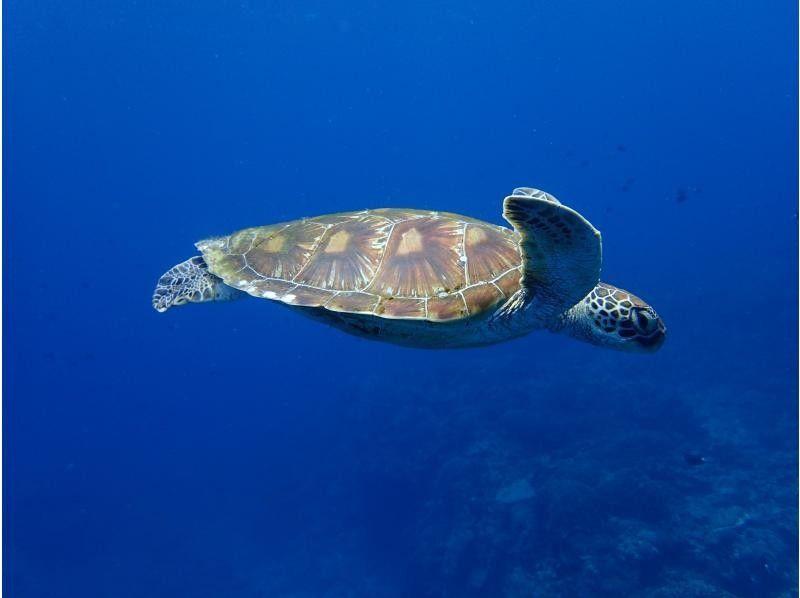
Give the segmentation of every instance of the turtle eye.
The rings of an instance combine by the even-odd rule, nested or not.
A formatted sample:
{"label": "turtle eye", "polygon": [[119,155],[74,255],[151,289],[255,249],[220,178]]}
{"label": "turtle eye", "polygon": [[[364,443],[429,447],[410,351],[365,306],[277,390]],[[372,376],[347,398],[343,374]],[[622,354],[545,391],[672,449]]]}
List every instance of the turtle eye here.
{"label": "turtle eye", "polygon": [[633,317],[633,322],[640,333],[648,335],[654,332],[657,327],[658,317],[649,310],[640,308],[634,310]]}

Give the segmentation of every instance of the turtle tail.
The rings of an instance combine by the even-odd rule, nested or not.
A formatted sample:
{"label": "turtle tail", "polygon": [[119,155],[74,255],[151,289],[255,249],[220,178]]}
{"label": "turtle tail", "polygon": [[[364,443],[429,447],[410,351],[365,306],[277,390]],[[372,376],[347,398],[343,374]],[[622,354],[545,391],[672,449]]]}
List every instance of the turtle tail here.
{"label": "turtle tail", "polygon": [[152,306],[159,312],[166,312],[169,308],[192,302],[225,301],[237,298],[245,294],[227,285],[221,279],[210,272],[206,263],[201,256],[195,256],[173,267],[160,277],[156,286],[152,299]]}

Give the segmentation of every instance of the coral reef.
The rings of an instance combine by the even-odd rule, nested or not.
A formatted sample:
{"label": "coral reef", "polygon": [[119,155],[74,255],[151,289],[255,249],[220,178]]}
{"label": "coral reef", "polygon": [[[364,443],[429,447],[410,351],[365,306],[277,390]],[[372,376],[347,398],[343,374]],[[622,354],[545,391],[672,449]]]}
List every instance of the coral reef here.
{"label": "coral reef", "polygon": [[[287,590],[309,584],[296,563],[324,572],[327,582],[308,594],[332,596],[649,596],[790,596],[797,579],[796,552],[795,423],[778,412],[762,408],[792,389],[745,390],[721,386],[698,391],[630,385],[609,376],[581,388],[543,376],[514,381],[488,398],[456,384],[438,387],[435,397],[411,390],[383,410],[365,393],[352,399],[342,413],[323,416],[349,422],[336,462],[356,464],[348,480],[336,480],[336,491],[320,489],[336,507],[334,517],[320,517],[313,548],[297,546],[287,551],[271,588],[263,595],[290,595]],[[689,451],[705,456],[701,466],[689,465],[683,456]],[[317,555],[312,563],[297,556],[302,550]],[[610,400],[597,400],[598,386]],[[367,390],[375,381],[363,380]]]}

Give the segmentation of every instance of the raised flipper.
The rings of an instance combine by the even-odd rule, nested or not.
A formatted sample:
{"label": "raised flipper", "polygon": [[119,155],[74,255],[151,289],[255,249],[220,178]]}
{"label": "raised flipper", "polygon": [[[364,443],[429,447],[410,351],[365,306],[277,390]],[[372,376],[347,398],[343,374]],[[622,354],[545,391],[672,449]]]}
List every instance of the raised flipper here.
{"label": "raised flipper", "polygon": [[210,272],[203,258],[198,255],[175,266],[162,275],[158,282],[152,298],[153,307],[159,312],[164,312],[170,308],[192,302],[225,301],[234,299],[246,294],[227,285],[219,278]]}
{"label": "raised flipper", "polygon": [[521,288],[506,304],[498,315],[504,317],[523,309],[534,327],[547,327],[559,315],[582,300],[599,282],[602,259],[601,235],[588,221],[575,211],[563,205],[550,194],[531,188],[518,188],[504,200],[504,217],[522,237],[521,246],[523,265]]}

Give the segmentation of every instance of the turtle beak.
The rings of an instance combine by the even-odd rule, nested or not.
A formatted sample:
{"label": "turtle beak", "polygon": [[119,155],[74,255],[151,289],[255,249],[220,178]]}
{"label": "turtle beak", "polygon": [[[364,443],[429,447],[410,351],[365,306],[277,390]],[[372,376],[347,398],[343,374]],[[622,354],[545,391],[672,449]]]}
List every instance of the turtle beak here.
{"label": "turtle beak", "polygon": [[648,327],[653,331],[646,335],[641,334],[635,337],[635,341],[644,351],[653,352],[659,349],[663,344],[666,338],[666,334],[667,330],[665,325],[660,317],[656,316],[656,319]]}

